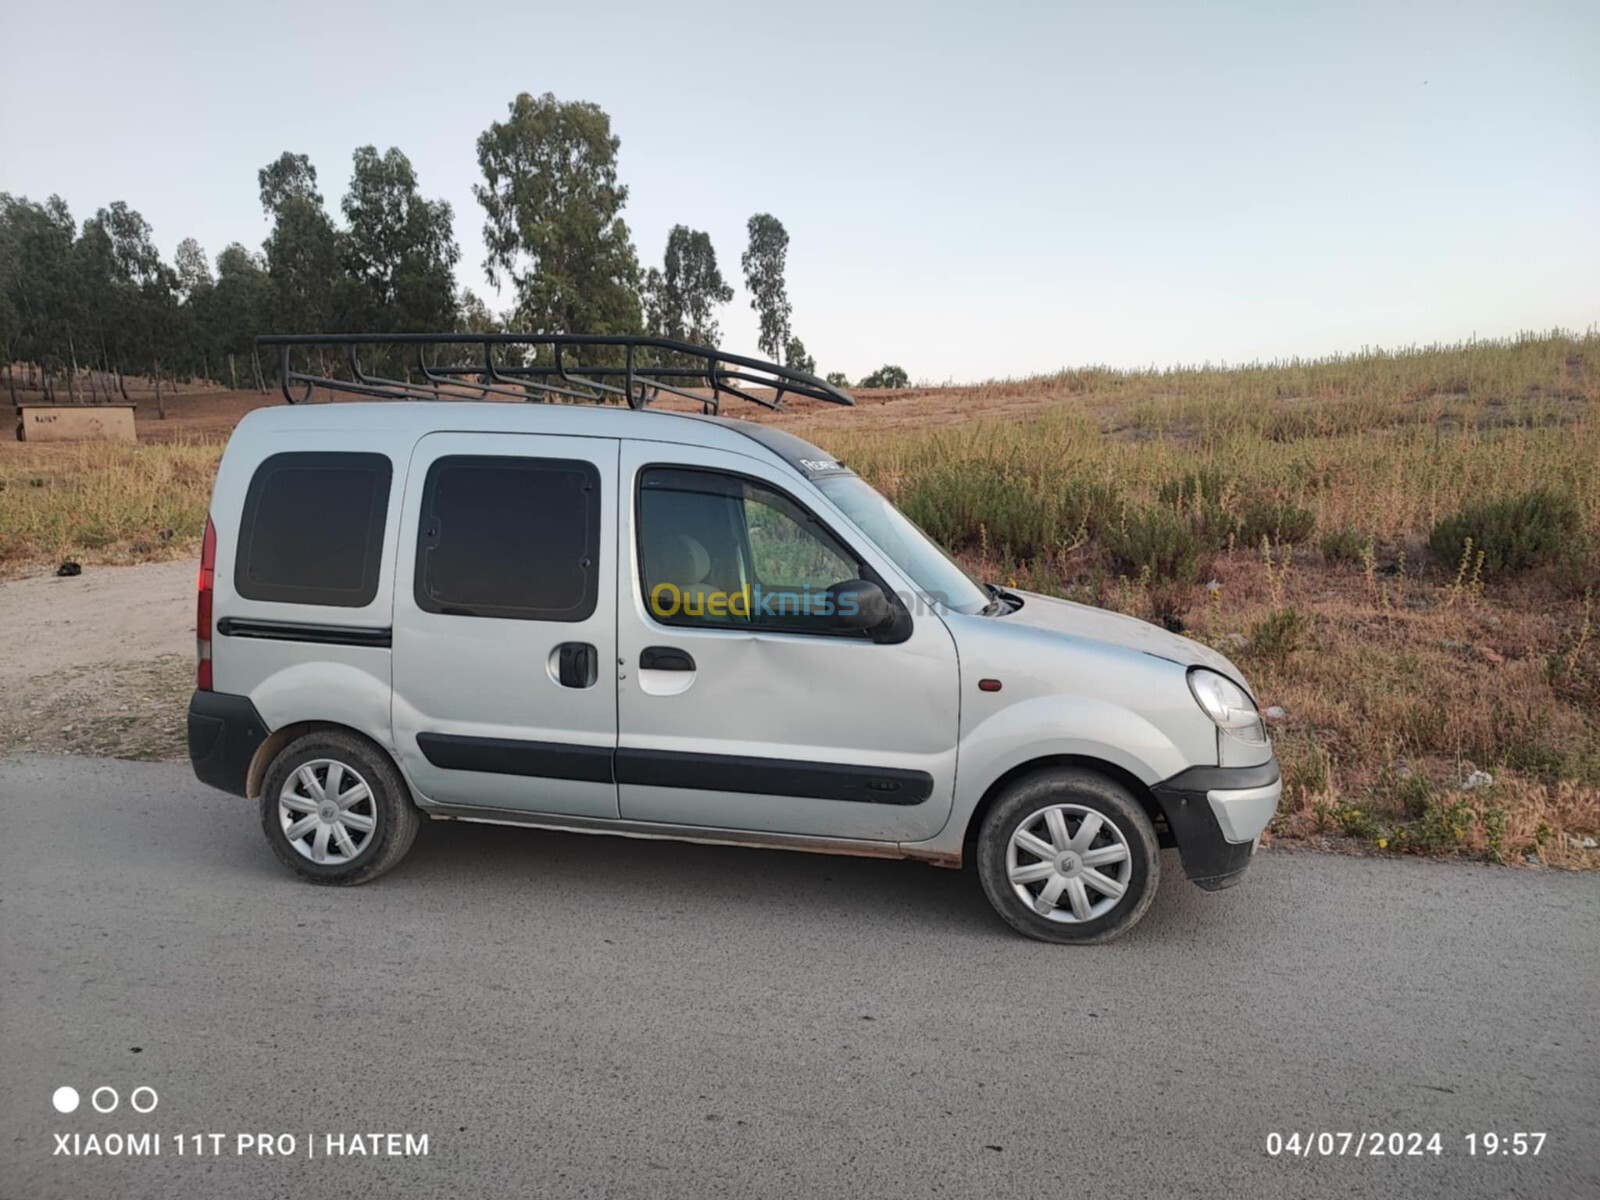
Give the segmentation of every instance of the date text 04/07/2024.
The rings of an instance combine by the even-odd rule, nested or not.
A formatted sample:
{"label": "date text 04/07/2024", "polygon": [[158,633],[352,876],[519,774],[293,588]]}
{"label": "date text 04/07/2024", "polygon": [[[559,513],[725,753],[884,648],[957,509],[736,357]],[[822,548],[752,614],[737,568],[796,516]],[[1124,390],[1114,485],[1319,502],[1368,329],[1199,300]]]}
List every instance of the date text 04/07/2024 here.
{"label": "date text 04/07/2024", "polygon": [[[1273,1131],[1266,1135],[1266,1151],[1271,1157],[1405,1157],[1442,1156],[1446,1151],[1446,1140],[1441,1133],[1386,1131]],[[1470,1157],[1535,1157],[1542,1152],[1548,1135],[1544,1132],[1515,1132],[1473,1131],[1458,1136],[1462,1147]]]}

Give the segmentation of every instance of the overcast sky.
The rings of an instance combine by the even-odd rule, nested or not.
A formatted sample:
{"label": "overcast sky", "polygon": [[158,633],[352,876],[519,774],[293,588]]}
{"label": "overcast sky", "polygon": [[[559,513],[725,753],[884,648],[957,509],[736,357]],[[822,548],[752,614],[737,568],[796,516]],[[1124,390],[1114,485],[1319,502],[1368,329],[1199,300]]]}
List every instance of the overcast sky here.
{"label": "overcast sky", "polygon": [[794,326],[823,369],[858,376],[888,361],[917,379],[966,381],[1092,363],[1230,362],[1600,324],[1600,2],[1130,3],[820,3],[415,2],[166,3],[0,0],[0,189],[39,200],[59,192],[79,219],[120,198],[150,219],[164,253],[193,235],[213,258],[231,240],[258,248],[268,229],[257,199],[256,170],[286,149],[310,154],[335,215],[356,145],[399,146],[416,165],[424,193],[450,201],[463,254],[457,277],[501,307],[484,282],[475,139],[519,91],[594,101],[610,114],[630,195],[625,214],[644,265],[659,263],[668,229],[677,222],[708,230],[737,297],[722,313],[725,347],[753,352],[756,326],[738,268],[749,214],[770,210],[788,227]]}

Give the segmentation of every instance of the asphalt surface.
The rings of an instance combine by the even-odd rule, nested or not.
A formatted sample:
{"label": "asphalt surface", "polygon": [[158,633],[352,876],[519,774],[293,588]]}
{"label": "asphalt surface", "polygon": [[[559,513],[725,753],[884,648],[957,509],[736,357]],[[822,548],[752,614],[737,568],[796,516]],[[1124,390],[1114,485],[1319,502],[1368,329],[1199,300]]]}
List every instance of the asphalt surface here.
{"label": "asphalt surface", "polygon": [[[971,877],[922,865],[431,823],[398,871],[365,889],[322,889],[296,882],[271,857],[247,803],[200,787],[184,766],[66,758],[0,758],[0,1197],[11,1198],[338,1196],[1186,1196],[1600,1196],[1599,877],[1476,866],[1264,852],[1241,887],[1211,896],[1190,887],[1167,855],[1163,893],[1135,933],[1105,948],[1044,947],[1014,936],[990,913]],[[1269,1132],[1439,1131],[1440,1157],[1270,1157]],[[162,1132],[160,1157],[62,1157],[54,1135]],[[326,1157],[326,1134],[427,1133],[427,1157]],[[1465,1133],[1546,1132],[1538,1158],[1469,1158]],[[294,1157],[237,1156],[238,1133],[294,1134]],[[159,1107],[146,1117],[129,1110],[136,1086],[155,1088]],[[90,1095],[100,1085],[118,1089],[118,1112],[95,1114]],[[193,1156],[195,1134],[223,1134],[220,1155]],[[51,1107],[62,1084],[83,1096],[68,1116]]]}

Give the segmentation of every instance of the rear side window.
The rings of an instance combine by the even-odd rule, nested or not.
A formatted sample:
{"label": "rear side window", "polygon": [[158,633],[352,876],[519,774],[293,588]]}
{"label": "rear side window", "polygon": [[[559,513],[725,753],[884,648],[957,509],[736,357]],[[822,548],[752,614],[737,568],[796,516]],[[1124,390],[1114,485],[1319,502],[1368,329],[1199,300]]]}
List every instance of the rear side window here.
{"label": "rear side window", "polygon": [[238,595],[253,600],[339,607],[364,607],[376,597],[392,473],[391,461],[382,454],[349,452],[290,452],[271,455],[260,465],[250,483],[244,502],[234,581]]}
{"label": "rear side window", "polygon": [[454,615],[577,623],[592,615],[597,605],[600,532],[600,477],[594,464],[578,460],[490,456],[447,456],[436,460],[428,470],[422,498],[415,586],[416,603],[425,611]]}

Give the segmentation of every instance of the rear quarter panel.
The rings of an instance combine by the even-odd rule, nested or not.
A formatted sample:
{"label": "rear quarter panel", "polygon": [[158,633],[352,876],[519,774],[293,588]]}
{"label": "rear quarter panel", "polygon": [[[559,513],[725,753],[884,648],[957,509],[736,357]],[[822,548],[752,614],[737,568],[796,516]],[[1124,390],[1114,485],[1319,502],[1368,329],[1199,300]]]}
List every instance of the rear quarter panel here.
{"label": "rear quarter panel", "polygon": [[[225,617],[386,629],[392,625],[394,571],[406,468],[415,436],[403,431],[352,428],[264,429],[249,415],[237,427],[220,463],[209,514],[218,535],[213,614],[213,690],[250,697],[270,729],[316,719],[350,727],[392,750],[390,729],[391,657],[388,648],[338,645],[221,636],[214,630]],[[256,469],[271,455],[289,451],[353,451],[385,454],[391,461],[392,473],[376,595],[369,604],[359,607],[296,604],[248,599],[239,595],[234,581],[244,501]]]}

